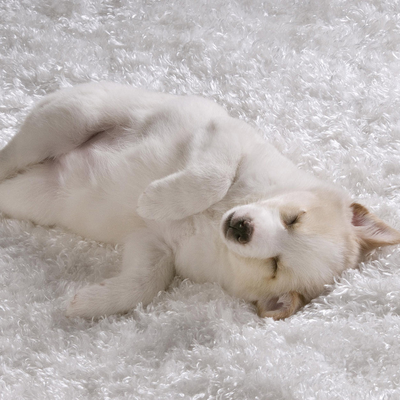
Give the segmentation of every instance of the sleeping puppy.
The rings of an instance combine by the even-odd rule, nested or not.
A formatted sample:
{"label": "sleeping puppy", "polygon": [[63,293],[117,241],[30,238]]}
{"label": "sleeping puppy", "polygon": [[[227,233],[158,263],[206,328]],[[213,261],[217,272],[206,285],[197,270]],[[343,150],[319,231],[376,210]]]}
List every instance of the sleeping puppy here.
{"label": "sleeping puppy", "polygon": [[400,243],[400,233],[388,226],[360,204],[355,203],[340,189],[299,170],[244,122],[231,117],[214,102],[197,97],[182,97],[145,91],[111,83],[90,83],[53,93],[43,98],[27,118],[20,131],[0,153],[0,209],[10,217],[31,220],[38,224],[62,226],[76,233],[95,240],[124,245],[122,271],[119,275],[79,290],[67,308],[67,316],[93,317],[129,311],[139,303],[148,304],[158,292],[167,288],[176,273],[197,282],[217,282],[229,293],[256,304],[260,317],[286,318],[323,291],[344,269],[355,267],[364,253],[380,246]]}

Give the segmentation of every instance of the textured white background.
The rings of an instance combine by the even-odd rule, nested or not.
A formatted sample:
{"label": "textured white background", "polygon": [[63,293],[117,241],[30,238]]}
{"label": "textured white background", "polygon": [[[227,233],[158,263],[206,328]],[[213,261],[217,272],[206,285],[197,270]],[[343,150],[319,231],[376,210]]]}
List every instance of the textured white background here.
{"label": "textured white background", "polygon": [[[294,162],[322,178],[336,182],[393,226],[400,228],[400,6],[398,1],[280,0],[212,0],[133,1],[125,0],[4,0],[0,2],[0,139],[3,144],[14,134],[33,103],[49,91],[87,81],[110,80],[178,94],[193,93],[211,97],[254,126]],[[148,308],[94,322],[64,318],[65,303],[79,287],[110,275],[120,260],[120,249],[88,241],[59,229],[4,218],[0,220],[0,399],[27,399],[400,399],[400,250],[393,248],[377,252],[356,270],[347,273],[325,294],[287,321],[259,320],[251,306],[228,296],[214,284],[199,285],[177,279],[169,292],[161,294]]]}

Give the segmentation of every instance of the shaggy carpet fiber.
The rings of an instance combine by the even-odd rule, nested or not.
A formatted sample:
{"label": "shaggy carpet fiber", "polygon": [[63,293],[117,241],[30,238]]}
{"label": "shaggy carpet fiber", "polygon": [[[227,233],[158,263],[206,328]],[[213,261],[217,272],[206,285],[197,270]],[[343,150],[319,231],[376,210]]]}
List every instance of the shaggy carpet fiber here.
{"label": "shaggy carpet fiber", "polygon": [[[33,104],[46,93],[86,81],[109,80],[176,94],[200,94],[220,102],[232,115],[246,120],[300,167],[324,179],[335,182],[393,226],[400,229],[400,6],[398,0],[171,0],[1,0],[0,5],[0,141],[3,146],[16,131]],[[356,270],[346,272],[326,293],[287,320],[277,322],[257,317],[252,306],[229,296],[214,284],[197,284],[177,278],[169,290],[161,294],[146,308],[139,307],[125,315],[93,321],[65,318],[65,305],[79,287],[112,275],[120,262],[120,248],[87,240],[57,227],[45,227],[0,217],[0,399],[400,399],[400,249],[393,247],[375,252]]]}

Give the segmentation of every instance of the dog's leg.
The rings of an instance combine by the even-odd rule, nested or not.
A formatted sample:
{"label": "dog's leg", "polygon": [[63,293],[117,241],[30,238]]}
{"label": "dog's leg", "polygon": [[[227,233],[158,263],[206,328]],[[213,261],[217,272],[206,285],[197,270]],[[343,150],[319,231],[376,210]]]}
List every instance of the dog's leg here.
{"label": "dog's leg", "polygon": [[235,123],[232,127],[231,119],[226,119],[220,125],[210,124],[196,137],[197,144],[192,146],[194,150],[186,168],[151,183],[139,197],[137,213],[144,218],[156,220],[178,220],[203,211],[224,198],[236,177],[243,157],[241,142],[230,133],[237,128]]}
{"label": "dog's leg", "polygon": [[[185,168],[161,179],[154,181],[148,186],[139,198],[137,212],[144,218],[155,220],[178,220],[203,211],[223,199],[239,174],[242,163],[248,154],[243,151],[242,130],[250,135],[255,134],[239,121],[224,117],[220,123],[211,123],[196,135],[194,140],[198,143],[192,143],[192,152]],[[265,144],[259,139],[261,146]]]}
{"label": "dog's leg", "polygon": [[30,165],[38,163],[48,158],[53,158],[66,153],[80,145],[97,133],[111,128],[117,125],[124,125],[134,119],[133,111],[136,105],[142,104],[134,88],[110,83],[89,83],[66,89],[61,90],[46,96],[39,102],[28,116],[19,131],[13,138],[0,152],[0,180],[4,179]]}
{"label": "dog's leg", "polygon": [[67,309],[67,316],[72,317],[76,316],[89,318],[126,312],[133,308],[140,303],[147,305],[161,291],[166,289],[174,277],[174,267],[172,254],[170,250],[165,244],[146,229],[132,233],[125,243],[122,272],[117,276],[106,280],[101,283],[83,288],[77,293]]}

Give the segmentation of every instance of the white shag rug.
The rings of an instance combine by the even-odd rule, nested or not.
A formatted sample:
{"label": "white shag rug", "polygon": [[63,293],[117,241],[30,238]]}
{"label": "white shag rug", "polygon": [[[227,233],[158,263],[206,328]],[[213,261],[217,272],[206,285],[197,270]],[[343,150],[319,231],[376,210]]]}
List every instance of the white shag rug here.
{"label": "white shag rug", "polygon": [[[334,181],[396,228],[400,229],[400,6],[398,0],[234,0],[143,0],[4,0],[0,2],[0,122],[2,145],[14,134],[34,102],[47,93],[79,82],[109,80],[177,94],[193,93],[208,96],[223,104],[233,116],[243,118],[264,132],[265,137],[299,165],[322,178]],[[37,226],[29,222],[0,218],[0,398],[6,400],[39,399],[400,399],[400,248],[377,251],[357,270],[348,272],[323,295],[287,321],[259,320],[251,306],[229,296],[215,285],[176,280],[169,292],[161,293],[147,309],[139,308],[124,316],[114,316],[94,322],[64,317],[66,303],[79,287],[111,275],[120,261],[120,249],[90,241],[60,229]]]}

